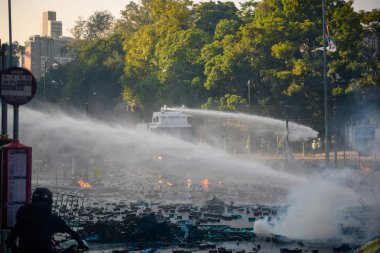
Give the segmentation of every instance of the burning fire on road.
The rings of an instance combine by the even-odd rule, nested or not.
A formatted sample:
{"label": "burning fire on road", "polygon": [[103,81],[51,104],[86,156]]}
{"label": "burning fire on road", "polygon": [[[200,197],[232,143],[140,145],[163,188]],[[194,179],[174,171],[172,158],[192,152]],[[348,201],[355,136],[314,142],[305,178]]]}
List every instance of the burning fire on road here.
{"label": "burning fire on road", "polygon": [[92,186],[92,185],[82,180],[79,180],[78,183],[80,187],[85,188],[91,188]]}

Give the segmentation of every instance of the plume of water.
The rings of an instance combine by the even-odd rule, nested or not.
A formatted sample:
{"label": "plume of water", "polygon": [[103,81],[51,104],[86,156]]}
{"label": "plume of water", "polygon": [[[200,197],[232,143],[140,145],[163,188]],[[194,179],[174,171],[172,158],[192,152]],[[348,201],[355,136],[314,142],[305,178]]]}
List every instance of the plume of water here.
{"label": "plume of water", "polygon": [[[278,171],[261,163],[239,160],[232,156],[206,145],[187,142],[168,135],[159,135],[117,125],[106,124],[94,121],[86,117],[69,116],[58,110],[53,110],[48,113],[41,112],[23,107],[22,114],[22,142],[38,149],[48,151],[52,161],[58,161],[64,152],[72,156],[80,156],[87,160],[98,158],[119,160],[125,158],[127,165],[142,168],[147,166],[147,159],[153,159],[156,164],[152,166],[155,171],[160,169],[174,175],[191,175],[195,177],[210,177],[242,183],[255,183],[287,187],[304,179],[290,172]],[[167,158],[160,161],[154,160],[158,154]],[[158,166],[158,162],[164,165]]]}
{"label": "plume of water", "polygon": [[[284,135],[286,128],[286,122],[281,120],[271,118],[248,114],[241,113],[221,112],[223,111],[206,110],[192,109],[182,107],[180,108],[168,108],[168,110],[183,111],[191,115],[207,116],[208,117],[223,118],[234,119],[244,121],[251,126],[254,132],[258,134],[271,133],[280,135]],[[300,124],[289,122],[289,140],[292,141],[305,140],[317,137],[318,136],[318,132],[309,127]]]}
{"label": "plume of water", "polygon": [[[146,174],[163,174],[185,178],[208,178],[228,184],[246,185],[259,185],[266,186],[264,194],[268,196],[274,194],[278,197],[289,196],[281,200],[283,204],[289,206],[280,221],[273,225],[266,225],[264,221],[258,221],[255,226],[259,231],[275,233],[298,239],[323,239],[334,238],[342,236],[339,227],[347,208],[361,206],[358,200],[363,194],[372,198],[365,198],[369,209],[374,211],[379,205],[378,196],[371,191],[378,193],[378,188],[374,188],[372,182],[369,187],[364,185],[355,172],[339,173],[333,173],[329,170],[321,174],[309,171],[309,168],[304,168],[305,174],[292,169],[293,164],[288,164],[288,169],[284,170],[255,161],[245,161],[203,144],[191,143],[165,135],[158,135],[115,124],[106,124],[92,120],[82,115],[68,115],[58,110],[51,110],[45,113],[27,108],[20,108],[20,140],[25,144],[33,147],[33,153],[43,149],[50,157],[53,166],[59,166],[53,162],[61,161],[64,154],[70,157],[80,157],[85,160],[97,159],[108,160],[124,160],[123,170],[128,176],[128,182],[138,185],[143,184]],[[242,117],[259,128],[271,129],[275,131],[284,131],[284,122],[255,116],[238,114],[238,118]],[[306,127],[290,124],[290,128],[295,139],[315,137],[316,132]],[[232,113],[206,112],[212,116],[233,117]],[[369,214],[369,219],[375,219],[378,215],[376,210]],[[158,154],[163,155],[165,159],[158,161],[154,158]],[[373,225],[370,232],[377,232],[379,226]],[[273,188],[280,189],[285,195],[278,194]],[[202,114],[197,110],[189,110],[188,112]],[[245,193],[254,195],[260,193],[252,191]]]}

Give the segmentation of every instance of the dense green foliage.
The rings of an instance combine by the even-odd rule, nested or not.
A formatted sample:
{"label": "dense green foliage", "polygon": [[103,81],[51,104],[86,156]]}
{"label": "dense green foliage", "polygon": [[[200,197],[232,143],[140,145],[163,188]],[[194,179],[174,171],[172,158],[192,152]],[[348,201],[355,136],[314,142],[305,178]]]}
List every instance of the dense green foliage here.
{"label": "dense green foliage", "polygon": [[[299,119],[323,131],[323,67],[322,0],[276,0],[248,1],[238,8],[231,2],[206,2],[194,4],[187,0],[144,0],[139,4],[132,2],[126,6],[120,19],[113,23],[113,17],[108,12],[97,12],[87,20],[79,19],[72,31],[76,40],[71,49],[76,53],[77,59],[49,75],[58,75],[63,84],[55,97],[58,103],[68,102],[80,107],[85,103],[97,104],[110,111],[124,101],[130,110],[142,112],[149,115],[164,104],[171,106],[185,105],[191,107],[244,111],[284,118]],[[380,65],[379,43],[380,39],[380,10],[354,12],[351,1],[337,0],[327,0],[326,18],[329,32],[335,41],[337,52],[327,52],[329,93],[329,106],[332,112],[349,111],[355,106],[362,106],[363,98],[370,98],[374,87],[379,89]],[[376,98],[367,103],[379,103]]]}

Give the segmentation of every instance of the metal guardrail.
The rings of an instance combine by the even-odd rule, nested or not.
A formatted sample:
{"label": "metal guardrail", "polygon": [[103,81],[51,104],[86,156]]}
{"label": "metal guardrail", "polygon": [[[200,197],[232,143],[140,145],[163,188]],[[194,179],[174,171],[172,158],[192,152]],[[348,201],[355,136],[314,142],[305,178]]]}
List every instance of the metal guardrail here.
{"label": "metal guardrail", "polygon": [[53,213],[59,216],[71,227],[80,227],[84,224],[89,222],[87,219],[80,217],[79,211],[84,208],[84,200],[82,196],[65,193],[53,192]]}

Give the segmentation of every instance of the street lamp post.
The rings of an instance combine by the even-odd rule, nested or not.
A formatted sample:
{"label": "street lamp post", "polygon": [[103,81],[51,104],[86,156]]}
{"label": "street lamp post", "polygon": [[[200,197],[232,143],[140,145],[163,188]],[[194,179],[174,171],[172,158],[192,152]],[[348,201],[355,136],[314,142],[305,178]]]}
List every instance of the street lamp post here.
{"label": "street lamp post", "polygon": [[325,0],[322,0],[322,13],[323,19],[322,17],[323,33],[323,73],[324,93],[324,114],[325,126],[325,159],[327,165],[329,162],[329,141],[328,120],[328,102],[327,81],[327,67],[326,46],[326,4]]}
{"label": "street lamp post", "polygon": [[93,106],[94,96],[98,95],[97,94],[96,91],[92,91],[92,94],[91,92],[88,98],[88,102],[86,104],[85,102],[86,116],[88,116],[93,113],[95,112],[93,111],[91,111],[90,108],[90,102],[92,102],[92,107],[95,107]]}
{"label": "street lamp post", "polygon": [[251,103],[251,91],[252,81],[250,80],[249,79],[247,83],[248,89],[248,107],[250,107]]}
{"label": "street lamp post", "polygon": [[[248,91],[248,111],[250,114],[251,110],[251,93],[252,81],[250,80],[247,81]],[[251,152],[251,138],[252,140],[251,136],[250,129],[248,126],[247,146],[247,151],[249,155]]]}
{"label": "street lamp post", "polygon": [[39,166],[37,166],[36,171],[36,184],[38,187],[39,181]]}
{"label": "street lamp post", "polygon": [[55,183],[57,187],[58,184],[58,166],[54,166],[56,167],[55,172]]}
{"label": "street lamp post", "polygon": [[[47,66],[48,62],[48,58],[45,58],[44,63],[44,77],[43,94],[43,103],[45,109],[46,99],[46,78],[48,69]],[[59,68],[59,64],[58,63],[54,63],[50,66],[55,70]]]}
{"label": "street lamp post", "polygon": [[46,83],[47,67],[47,59],[45,59],[44,64],[44,79],[43,94],[43,105],[45,109],[46,99]]}

